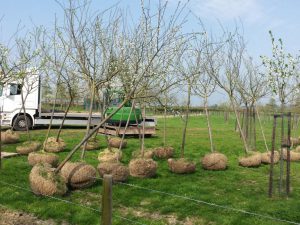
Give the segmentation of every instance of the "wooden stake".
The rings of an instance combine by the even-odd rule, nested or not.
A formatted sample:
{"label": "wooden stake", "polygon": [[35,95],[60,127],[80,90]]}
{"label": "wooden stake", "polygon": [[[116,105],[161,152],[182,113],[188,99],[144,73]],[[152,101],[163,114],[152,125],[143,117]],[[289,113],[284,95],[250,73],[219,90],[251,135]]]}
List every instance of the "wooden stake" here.
{"label": "wooden stake", "polygon": [[272,136],[272,140],[271,157],[270,169],[269,182],[269,193],[268,193],[270,198],[272,197],[273,191],[273,176],[274,162],[274,158],[275,144],[276,128],[277,117],[274,114],[274,120]]}
{"label": "wooden stake", "polygon": [[112,225],[112,175],[104,175],[103,183],[102,202],[102,210],[101,225]]}

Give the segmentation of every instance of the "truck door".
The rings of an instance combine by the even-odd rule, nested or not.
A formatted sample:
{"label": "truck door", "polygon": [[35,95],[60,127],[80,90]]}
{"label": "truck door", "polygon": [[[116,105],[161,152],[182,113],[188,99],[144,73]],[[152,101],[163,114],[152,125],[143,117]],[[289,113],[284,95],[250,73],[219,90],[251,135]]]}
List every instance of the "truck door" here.
{"label": "truck door", "polygon": [[7,85],[6,85],[3,91],[4,91],[3,102],[3,111],[6,112],[13,112],[20,109],[22,105],[21,95],[22,85],[17,83],[11,83]]}

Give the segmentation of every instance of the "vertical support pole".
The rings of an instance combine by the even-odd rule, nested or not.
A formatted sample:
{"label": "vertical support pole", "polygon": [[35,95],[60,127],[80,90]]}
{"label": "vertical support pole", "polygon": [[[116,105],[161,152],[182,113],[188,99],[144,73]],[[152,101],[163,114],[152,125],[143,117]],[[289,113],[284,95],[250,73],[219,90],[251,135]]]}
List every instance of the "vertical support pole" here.
{"label": "vertical support pole", "polygon": [[283,153],[283,149],[285,144],[284,141],[285,143],[284,136],[284,114],[282,110],[281,115],[281,140],[280,157],[280,166],[279,183],[279,195],[283,194],[282,193],[282,188],[284,181],[283,183],[284,170],[284,166]]}
{"label": "vertical support pole", "polygon": [[2,106],[0,109],[0,119],[1,117],[0,122],[0,169],[2,169],[2,139],[1,135],[2,131],[2,117],[1,119],[2,115]]}
{"label": "vertical support pole", "polygon": [[268,193],[270,198],[272,197],[273,191],[273,178],[274,162],[274,156],[275,144],[276,128],[277,122],[277,118],[274,114],[274,119],[272,135],[272,139],[271,156],[270,170],[269,181],[269,193]]}
{"label": "vertical support pole", "polygon": [[288,138],[287,143],[288,141],[287,150],[287,159],[286,164],[287,168],[286,175],[286,192],[287,196],[289,195],[290,191],[290,149],[291,143],[290,139],[291,135],[291,113],[289,112],[287,116],[288,116]]}
{"label": "vertical support pole", "polygon": [[104,175],[103,183],[102,202],[102,210],[101,225],[112,225],[112,175]]}

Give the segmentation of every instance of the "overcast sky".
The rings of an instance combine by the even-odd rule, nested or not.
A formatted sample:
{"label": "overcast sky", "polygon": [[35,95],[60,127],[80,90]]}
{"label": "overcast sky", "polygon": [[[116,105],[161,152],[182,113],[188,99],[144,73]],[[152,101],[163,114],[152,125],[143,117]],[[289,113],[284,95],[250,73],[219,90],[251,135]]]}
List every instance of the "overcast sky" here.
{"label": "overcast sky", "polygon": [[[285,49],[293,54],[297,53],[300,48],[300,33],[299,29],[300,25],[299,13],[300,9],[300,1],[292,0],[195,0],[191,0],[187,7],[194,14],[200,17],[208,30],[218,33],[218,20],[225,27],[232,30],[236,24],[243,25],[244,36],[247,43],[247,52],[259,63],[259,55],[270,55],[271,49],[270,38],[268,32],[271,29],[275,37],[281,37],[284,43]],[[54,0],[2,0],[0,10],[0,41],[5,42],[9,39],[16,30],[18,26],[24,27],[23,31],[31,28],[35,25],[42,25],[49,27],[53,26],[55,14],[58,19],[62,18],[63,13],[61,9]],[[92,0],[92,9],[101,11],[118,2],[119,6],[128,10],[132,13],[134,17],[137,12],[140,0]],[[195,30],[199,27],[191,15],[190,22],[186,24],[185,31]],[[209,102],[214,103],[225,100],[220,94],[215,94]],[[170,0],[169,5],[170,11],[176,7],[178,0]],[[151,4],[156,5],[157,0],[151,0]],[[199,101],[194,98],[193,105],[196,105]]]}

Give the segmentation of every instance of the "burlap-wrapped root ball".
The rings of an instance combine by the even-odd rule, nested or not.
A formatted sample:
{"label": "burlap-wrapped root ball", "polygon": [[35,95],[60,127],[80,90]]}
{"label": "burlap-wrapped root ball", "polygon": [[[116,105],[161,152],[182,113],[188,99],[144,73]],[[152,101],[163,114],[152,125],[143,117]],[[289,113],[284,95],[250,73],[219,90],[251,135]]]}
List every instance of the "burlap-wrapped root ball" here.
{"label": "burlap-wrapped root ball", "polygon": [[[88,151],[93,150],[98,150],[100,148],[100,144],[98,140],[91,139],[93,140],[88,140],[86,147],[87,152]],[[81,147],[82,150],[84,147],[84,143]]]}
{"label": "burlap-wrapped root ball", "polygon": [[300,154],[300,146],[298,146],[292,151],[297,152],[299,152]]}
{"label": "burlap-wrapped root ball", "polygon": [[[271,162],[271,151],[267,151],[269,152],[261,153],[261,162],[265,164],[270,164]],[[274,151],[274,156],[273,160],[274,164],[278,163],[280,156],[279,152],[278,151]]]}
{"label": "burlap-wrapped root ball", "polygon": [[57,142],[56,137],[50,137],[44,142],[45,148],[44,146],[45,150],[45,151],[49,152],[53,152],[53,153],[57,152],[61,152],[62,151],[66,148],[66,143],[65,145],[64,139],[63,141],[60,137]]}
{"label": "burlap-wrapped root ball", "polygon": [[154,154],[154,151],[151,149],[146,150],[144,152],[144,156],[142,156],[142,154],[141,150],[139,150],[132,152],[132,157],[135,158],[144,158],[149,159],[153,158]]}
{"label": "burlap-wrapped root ball", "polygon": [[291,144],[292,146],[296,146],[300,144],[300,139],[298,138],[292,137],[290,138]]}
{"label": "burlap-wrapped root ball", "polygon": [[11,130],[8,130],[4,132],[1,132],[1,142],[4,144],[10,144],[17,143],[19,141],[20,137],[18,133]]}
{"label": "burlap-wrapped root ball", "polygon": [[105,174],[109,174],[112,175],[113,181],[114,182],[126,182],[129,176],[129,171],[128,167],[125,166],[120,163],[109,163],[105,162],[107,163],[100,163],[97,168],[100,175],[102,178]]}
{"label": "burlap-wrapped root ball", "polygon": [[[116,148],[120,148],[120,146],[121,144],[121,148],[125,148],[127,146],[127,142],[124,138],[123,143],[122,140],[123,139],[116,137],[112,137],[108,139],[108,143],[110,147]],[[121,141],[122,142],[122,146],[121,143]]]}
{"label": "burlap-wrapped root ball", "polygon": [[46,163],[52,165],[54,167],[56,167],[57,166],[59,161],[59,157],[56,155],[52,153],[40,152],[31,152],[33,153],[29,153],[28,158],[28,163],[32,166],[33,166],[39,163]]}
{"label": "burlap-wrapped root ball", "polygon": [[153,159],[144,159],[140,158],[138,159],[134,159],[130,161],[129,166],[129,171],[131,176],[141,178],[148,178],[156,176],[157,164]]}
{"label": "burlap-wrapped root ball", "polygon": [[67,188],[65,184],[64,180],[60,175],[55,173],[53,168],[48,164],[36,164],[32,169],[29,176],[30,185],[33,192],[37,195],[44,195],[48,196],[59,195],[63,195],[67,192]]}
{"label": "burlap-wrapped root ball", "polygon": [[223,154],[215,152],[207,154],[203,157],[203,158],[201,162],[202,163],[202,167],[207,170],[224,170],[227,168],[227,164],[228,160],[226,156]]}
{"label": "burlap-wrapped root ball", "polygon": [[159,147],[155,148],[154,152],[154,156],[161,159],[167,159],[172,157],[174,153],[174,148],[167,146],[165,147]]}
{"label": "burlap-wrapped root ball", "polygon": [[[300,152],[296,152],[292,150],[288,150],[290,151],[290,161],[296,162],[294,161],[300,161]],[[282,150],[283,159],[286,160],[287,160],[287,150],[288,149],[284,148]]]}
{"label": "burlap-wrapped root ball", "polygon": [[98,161],[101,162],[117,162],[121,160],[122,158],[122,151],[118,150],[120,149],[115,148],[107,149],[109,148],[105,149],[101,152],[99,153],[98,157]]}
{"label": "burlap-wrapped root ball", "polygon": [[62,168],[60,172],[61,176],[63,177],[65,181],[70,187],[78,189],[83,188],[89,187],[95,183],[96,179],[96,169],[92,166],[85,163],[77,162],[75,163],[71,162],[67,162]]}
{"label": "burlap-wrapped root ball", "polygon": [[169,170],[174,173],[181,174],[185,174],[194,173],[196,169],[196,164],[192,162],[187,160],[188,159],[181,158],[177,160],[175,159],[169,158],[168,161]]}
{"label": "burlap-wrapped root ball", "polygon": [[38,150],[41,146],[41,143],[37,141],[28,141],[21,144],[21,145],[16,147],[16,151],[20,154],[22,155],[26,155],[32,152],[34,152]]}
{"label": "burlap-wrapped root ball", "polygon": [[243,167],[257,167],[261,165],[261,153],[257,152],[252,152],[247,156],[239,158],[239,165]]}

